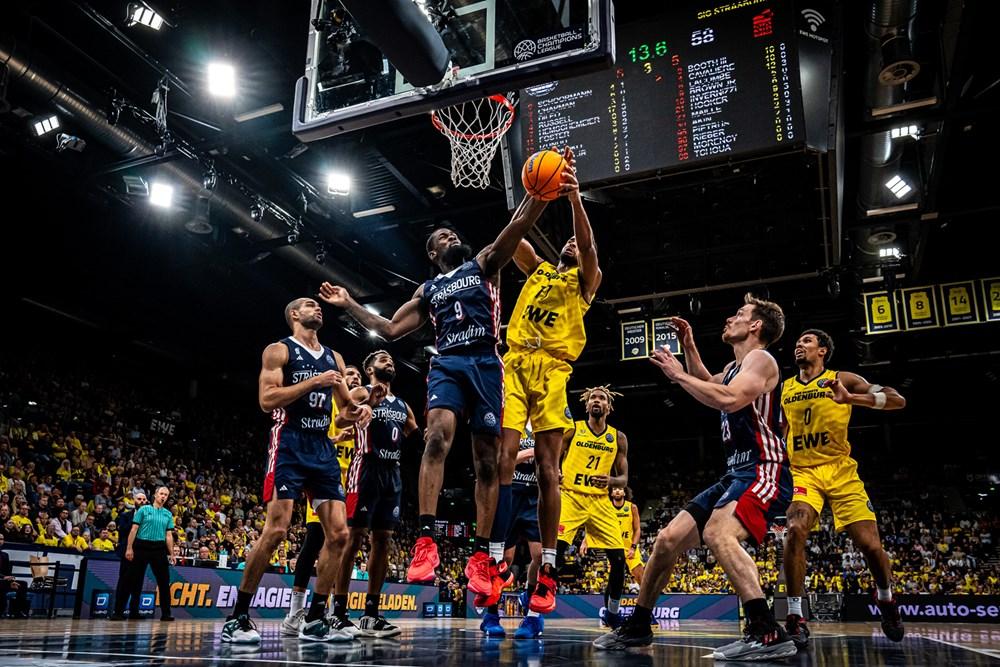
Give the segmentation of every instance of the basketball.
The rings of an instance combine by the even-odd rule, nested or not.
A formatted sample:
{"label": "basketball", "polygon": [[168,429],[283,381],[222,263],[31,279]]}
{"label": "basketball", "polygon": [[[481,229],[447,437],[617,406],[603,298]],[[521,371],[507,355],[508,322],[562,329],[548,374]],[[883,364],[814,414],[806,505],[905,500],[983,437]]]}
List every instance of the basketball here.
{"label": "basketball", "polygon": [[528,194],[539,199],[550,201],[558,198],[561,182],[561,175],[566,163],[561,154],[551,150],[542,150],[531,155],[525,163],[522,170],[522,183]]}

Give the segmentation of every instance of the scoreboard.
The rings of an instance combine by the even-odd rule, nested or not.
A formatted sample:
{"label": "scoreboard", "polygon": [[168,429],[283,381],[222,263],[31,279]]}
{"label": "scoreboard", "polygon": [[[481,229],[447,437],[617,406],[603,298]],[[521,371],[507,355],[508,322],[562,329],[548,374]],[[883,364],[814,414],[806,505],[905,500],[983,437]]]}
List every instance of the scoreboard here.
{"label": "scoreboard", "polygon": [[654,20],[616,27],[616,63],[611,69],[520,90],[518,119],[509,136],[511,184],[518,186],[519,167],[527,156],[540,149],[569,145],[575,150],[580,183],[589,184],[738,157],[750,153],[791,150],[806,143],[796,43],[797,16],[791,2],[776,0],[746,0],[699,9],[675,7]]}

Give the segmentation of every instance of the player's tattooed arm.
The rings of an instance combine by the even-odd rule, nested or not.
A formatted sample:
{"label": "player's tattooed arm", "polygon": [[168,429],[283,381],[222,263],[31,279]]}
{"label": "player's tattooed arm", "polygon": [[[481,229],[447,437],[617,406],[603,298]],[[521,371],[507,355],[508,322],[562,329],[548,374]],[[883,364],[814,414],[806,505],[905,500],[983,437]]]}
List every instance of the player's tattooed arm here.
{"label": "player's tattooed arm", "polygon": [[343,375],[337,371],[330,370],[307,380],[287,387],[283,386],[283,367],[288,360],[288,348],[280,343],[274,343],[265,348],[262,357],[262,369],[259,377],[258,398],[260,408],[265,412],[284,407],[310,392],[323,388],[335,386],[343,382]]}
{"label": "player's tattooed arm", "polygon": [[[831,399],[838,403],[887,410],[898,410],[906,407],[906,399],[896,390],[890,387],[870,383],[859,375],[841,370],[835,380],[829,381],[826,385],[832,392]],[[883,394],[884,398],[879,398],[879,394]]]}
{"label": "player's tattooed arm", "polygon": [[618,446],[615,461],[612,468],[613,475],[608,477],[608,487],[625,487],[628,483],[628,461],[627,457],[628,445],[628,440],[624,432],[618,431]]}
{"label": "player's tattooed arm", "polygon": [[320,296],[323,301],[346,310],[350,316],[367,329],[374,331],[386,339],[395,340],[414,331],[424,324],[427,318],[427,312],[423,302],[423,285],[419,286],[412,297],[396,311],[390,320],[371,312],[355,300],[345,288],[325,282],[320,286]]}

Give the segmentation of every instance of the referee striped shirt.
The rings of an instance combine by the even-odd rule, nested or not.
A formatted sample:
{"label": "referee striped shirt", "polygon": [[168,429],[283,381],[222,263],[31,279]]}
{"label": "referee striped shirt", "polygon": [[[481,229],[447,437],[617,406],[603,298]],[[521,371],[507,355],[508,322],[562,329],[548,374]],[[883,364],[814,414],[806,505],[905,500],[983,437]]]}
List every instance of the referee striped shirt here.
{"label": "referee striped shirt", "polygon": [[175,527],[173,515],[167,508],[157,508],[150,504],[138,508],[133,519],[133,523],[138,526],[137,539],[160,542],[165,541],[167,531]]}

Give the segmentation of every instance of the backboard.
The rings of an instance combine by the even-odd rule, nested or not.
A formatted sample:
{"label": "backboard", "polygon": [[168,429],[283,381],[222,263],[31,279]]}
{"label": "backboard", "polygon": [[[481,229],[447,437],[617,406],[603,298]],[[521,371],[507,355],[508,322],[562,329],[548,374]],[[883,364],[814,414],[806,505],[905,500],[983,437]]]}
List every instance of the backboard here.
{"label": "backboard", "polygon": [[464,100],[508,91],[610,66],[614,52],[613,8],[610,0],[413,0],[442,39],[451,57],[452,69],[440,84],[419,88],[408,83],[377,47],[365,38],[365,26],[359,25],[336,0],[313,0],[305,72],[297,83],[292,132],[302,141],[312,141],[428,111]]}

